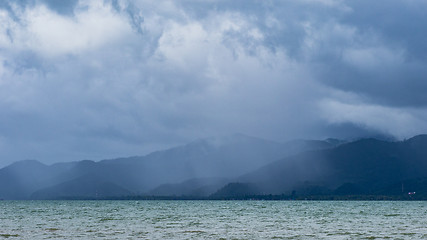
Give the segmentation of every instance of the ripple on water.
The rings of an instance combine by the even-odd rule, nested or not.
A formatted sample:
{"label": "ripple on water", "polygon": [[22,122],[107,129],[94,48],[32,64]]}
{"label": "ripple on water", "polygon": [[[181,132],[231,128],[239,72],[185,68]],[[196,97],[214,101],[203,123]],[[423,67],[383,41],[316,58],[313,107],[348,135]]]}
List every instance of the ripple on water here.
{"label": "ripple on water", "polygon": [[82,239],[105,238],[123,239],[130,238],[157,239],[270,239],[320,239],[324,238],[345,239],[353,238],[360,239],[390,238],[397,239],[427,239],[427,221],[425,217],[427,210],[427,202],[338,202],[254,201],[140,201],[42,201],[31,202],[0,202],[0,211],[1,221],[0,238],[21,239]]}

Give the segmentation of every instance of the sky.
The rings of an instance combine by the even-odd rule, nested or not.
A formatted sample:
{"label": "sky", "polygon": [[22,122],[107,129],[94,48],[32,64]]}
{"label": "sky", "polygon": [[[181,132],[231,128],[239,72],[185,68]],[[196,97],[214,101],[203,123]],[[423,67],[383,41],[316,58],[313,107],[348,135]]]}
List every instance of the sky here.
{"label": "sky", "polygon": [[93,160],[146,154],[152,151],[183,144],[199,138],[240,133],[282,142],[293,139],[353,138],[382,135],[402,140],[427,131],[427,0],[347,0],[298,0],[293,1],[209,0],[156,1],[152,0],[72,0],[66,1],[44,0],[1,0],[0,5],[0,167],[23,159],[36,159],[46,163],[87,159]]}

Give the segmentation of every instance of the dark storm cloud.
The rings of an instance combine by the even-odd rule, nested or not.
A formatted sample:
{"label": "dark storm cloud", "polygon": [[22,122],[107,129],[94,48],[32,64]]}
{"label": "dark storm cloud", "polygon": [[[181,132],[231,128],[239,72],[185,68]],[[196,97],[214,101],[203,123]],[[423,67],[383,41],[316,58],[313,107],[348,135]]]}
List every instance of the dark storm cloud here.
{"label": "dark storm cloud", "polygon": [[427,17],[424,13],[427,9],[427,3],[423,1],[377,1],[373,2],[363,1],[346,1],[351,11],[341,16],[339,22],[354,29],[354,35],[350,40],[334,46],[327,39],[321,43],[326,46],[315,61],[319,64],[318,72],[319,76],[325,83],[342,90],[356,92],[369,98],[371,102],[392,106],[425,107],[427,103],[425,91],[427,87],[426,74],[427,54],[426,50],[427,30],[423,25],[427,21]]}
{"label": "dark storm cloud", "polygon": [[384,36],[388,42],[396,47],[403,46],[407,50],[406,57],[410,59],[418,59],[427,60],[427,46],[424,44],[427,37],[427,30],[424,23],[427,21],[427,17],[425,13],[427,10],[427,1],[391,1],[381,0],[373,2],[363,1],[353,1],[347,3],[354,11],[343,18],[343,22],[357,26],[362,31],[374,31]]}
{"label": "dark storm cloud", "polygon": [[186,142],[201,137],[238,132],[281,141],[294,138],[359,137],[363,135],[382,134],[402,138],[427,131],[426,90],[426,31],[424,27],[426,3],[422,1],[355,1],[321,0],[283,1],[133,1],[122,0],[100,1],[81,0],[77,1],[30,0],[26,1],[1,1],[0,7],[0,148],[2,164],[26,158],[36,158],[47,161],[94,159],[143,154],[153,150]]}

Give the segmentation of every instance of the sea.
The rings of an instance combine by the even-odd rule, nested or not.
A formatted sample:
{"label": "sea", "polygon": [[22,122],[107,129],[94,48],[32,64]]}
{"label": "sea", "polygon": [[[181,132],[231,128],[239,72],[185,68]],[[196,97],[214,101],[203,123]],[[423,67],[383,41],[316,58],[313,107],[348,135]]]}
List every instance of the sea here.
{"label": "sea", "polygon": [[427,239],[427,201],[265,201],[147,201],[0,201],[0,239]]}

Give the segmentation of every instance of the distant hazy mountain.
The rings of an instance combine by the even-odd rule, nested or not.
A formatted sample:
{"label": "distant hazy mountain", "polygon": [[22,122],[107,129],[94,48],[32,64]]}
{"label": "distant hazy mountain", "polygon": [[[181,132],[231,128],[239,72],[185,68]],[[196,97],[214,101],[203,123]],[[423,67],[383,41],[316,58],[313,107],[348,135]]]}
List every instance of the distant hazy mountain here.
{"label": "distant hazy mountain", "polygon": [[33,160],[26,160],[28,161],[23,161],[12,164],[0,170],[0,198],[13,199],[20,199],[28,197],[28,193],[35,191],[38,187],[44,183],[44,178],[47,172],[47,166],[37,161]]}
{"label": "distant hazy mountain", "polygon": [[[205,157],[203,161],[199,161],[199,156],[191,159],[192,160],[198,174],[194,175],[194,179],[187,180],[183,182],[163,184],[147,193],[148,195],[161,196],[198,196],[202,197],[210,195],[226,184],[228,180],[256,169],[275,160],[302,152],[312,150],[326,149],[334,147],[343,143],[343,141],[335,139],[328,139],[323,141],[317,140],[295,140],[282,144],[241,135],[233,135],[232,139],[230,137],[222,138],[220,142],[218,138],[211,138],[196,141],[184,147],[191,147],[191,149],[200,149],[202,145],[205,150],[207,146],[217,146],[205,153]],[[180,154],[179,152],[170,152],[166,153],[176,156]],[[218,148],[218,142],[228,143]],[[161,156],[160,159],[169,159],[170,157]],[[230,144],[230,140],[238,141]]]}
{"label": "distant hazy mountain", "polygon": [[167,195],[195,193],[202,195],[214,190],[221,182],[206,184],[201,180],[186,181],[192,179],[204,179],[233,178],[261,167],[278,159],[308,150],[330,148],[340,143],[325,141],[306,141],[302,140],[294,141],[283,144],[239,134],[225,137],[216,137],[198,140],[186,145],[152,153],[145,156],[115,159],[96,162],[87,160],[67,163],[60,163],[48,166],[36,161],[24,161],[13,164],[0,170],[0,198],[6,199],[51,198],[60,198],[106,196],[117,196],[125,194],[142,194],[154,189],[151,193],[156,194],[161,193]]}
{"label": "distant hazy mountain", "polygon": [[111,182],[105,181],[105,178],[94,175],[85,175],[69,181],[64,182],[54,186],[35,191],[30,197],[32,199],[75,199],[84,198],[82,199],[91,198],[97,199],[95,198],[113,197],[128,196],[132,194],[130,191]]}
{"label": "distant hazy mountain", "polygon": [[412,191],[421,194],[427,194],[427,135],[419,135],[408,140],[399,142],[390,142],[373,139],[364,139],[341,145],[335,148],[315,151],[310,151],[276,161],[250,173],[246,174],[235,180],[236,184],[226,186],[215,194],[222,196],[229,194],[233,195],[240,191],[248,193],[248,188],[254,194],[291,194],[291,193],[316,195],[321,194],[335,194],[339,195],[358,194],[400,194]]}
{"label": "distant hazy mountain", "polygon": [[221,178],[198,178],[196,179],[191,179],[180,183],[174,184],[163,184],[147,193],[148,195],[155,196],[187,196],[206,197],[216,192],[225,185],[229,182],[229,179]]}

